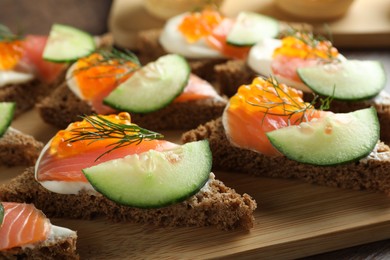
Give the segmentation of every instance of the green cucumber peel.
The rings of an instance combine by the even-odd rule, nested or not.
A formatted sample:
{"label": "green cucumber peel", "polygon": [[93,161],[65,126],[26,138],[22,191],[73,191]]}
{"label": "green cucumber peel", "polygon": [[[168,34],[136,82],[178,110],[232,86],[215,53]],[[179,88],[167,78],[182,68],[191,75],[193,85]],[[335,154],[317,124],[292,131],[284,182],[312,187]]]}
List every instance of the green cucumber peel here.
{"label": "green cucumber peel", "polygon": [[279,33],[279,22],[275,19],[271,17],[263,15],[253,12],[240,12],[231,30],[228,34],[226,39],[227,43],[234,46],[243,47],[247,47],[255,45],[258,42],[266,38],[275,38]]}
{"label": "green cucumber peel", "polygon": [[182,56],[175,54],[169,54],[161,57],[155,61],[148,64],[139,69],[128,79],[111,92],[103,101],[103,103],[119,111],[124,111],[132,113],[150,113],[161,109],[171,104],[174,99],[182,93],[189,80],[190,74],[190,68],[188,63]]}
{"label": "green cucumber peel", "polygon": [[93,36],[88,33],[84,31],[71,26],[60,24],[53,24],[43,53],[43,59],[53,62],[70,62],[89,55],[96,50],[96,45]]}
{"label": "green cucumber peel", "polygon": [[302,163],[325,166],[343,164],[359,160],[365,157],[371,153],[376,145],[379,139],[380,128],[376,110],[372,107],[366,109],[362,109],[354,112],[342,114],[330,114],[320,119],[278,129],[267,133],[267,136],[274,147],[280,152],[288,158]]}
{"label": "green cucumber peel", "polygon": [[366,100],[376,96],[383,90],[386,84],[386,74],[383,65],[380,61],[371,61],[348,60],[340,62],[325,64],[297,69],[297,72],[302,81],[315,93],[324,96],[332,96],[335,100],[354,101]]}
{"label": "green cucumber peel", "polygon": [[208,180],[210,175],[212,160],[211,152],[209,146],[208,141],[204,140],[185,144],[172,149],[160,152],[152,150],[140,154],[126,156],[126,157],[105,162],[82,170],[88,180],[95,189],[110,200],[122,205],[140,208],[159,208],[180,202],[197,193],[205,184]]}
{"label": "green cucumber peel", "polygon": [[11,124],[13,119],[15,110],[16,108],[16,104],[13,102],[0,102],[0,137],[2,137],[5,133]]}
{"label": "green cucumber peel", "polygon": [[1,226],[2,225],[5,213],[4,207],[2,203],[0,201],[0,228]]}

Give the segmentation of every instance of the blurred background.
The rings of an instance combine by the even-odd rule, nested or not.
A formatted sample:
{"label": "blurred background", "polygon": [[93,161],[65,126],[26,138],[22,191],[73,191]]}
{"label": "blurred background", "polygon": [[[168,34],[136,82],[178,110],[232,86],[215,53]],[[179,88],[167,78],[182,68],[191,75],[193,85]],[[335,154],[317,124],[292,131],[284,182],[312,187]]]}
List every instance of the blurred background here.
{"label": "blurred background", "polygon": [[334,43],[338,48],[375,48],[390,49],[390,0],[250,0],[116,0],[84,0],[80,1],[66,0],[41,0],[37,1],[25,0],[0,0],[0,23],[7,25],[14,31],[25,33],[47,34],[52,23],[56,22],[72,25],[96,35],[102,34],[108,31],[112,32],[117,44],[123,47],[132,47],[134,39],[133,35],[142,30],[162,27],[167,18],[187,10],[192,10],[196,7],[211,2],[220,6],[223,13],[229,16],[236,16],[240,11],[247,10],[263,13],[284,21],[310,23],[318,33],[326,33],[331,32]]}
{"label": "blurred background", "polygon": [[62,23],[74,26],[96,35],[102,34],[108,31],[107,23],[108,17],[113,0],[83,0],[79,1],[67,0],[40,0],[36,1],[26,0],[0,0],[0,23],[6,25],[14,32],[20,32],[24,34],[48,34],[53,23]]}

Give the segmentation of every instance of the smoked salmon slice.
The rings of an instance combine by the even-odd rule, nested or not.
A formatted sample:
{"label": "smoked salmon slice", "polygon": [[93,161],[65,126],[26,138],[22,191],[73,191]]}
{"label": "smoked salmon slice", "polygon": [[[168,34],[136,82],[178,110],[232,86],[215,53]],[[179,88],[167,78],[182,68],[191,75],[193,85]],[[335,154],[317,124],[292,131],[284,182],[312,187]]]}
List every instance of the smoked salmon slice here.
{"label": "smoked salmon slice", "polygon": [[231,30],[234,24],[234,21],[226,18],[220,23],[206,39],[206,40],[209,45],[223,54],[227,57],[236,59],[245,60],[248,55],[251,47],[244,47],[231,45],[227,43],[227,38],[228,34]]}
{"label": "smoked salmon slice", "polygon": [[99,157],[110,148],[105,146],[63,158],[50,153],[50,149],[45,149],[44,153],[39,162],[37,173],[37,181],[61,181],[88,182],[83,173],[82,174],[82,169],[90,167],[106,161],[126,157],[124,156],[142,153],[151,150],[161,151],[176,147],[176,145],[167,141],[159,140],[145,140],[138,144],[133,144],[120,148],[116,149],[109,153],[99,158]]}
{"label": "smoked salmon slice", "polygon": [[[36,179],[39,181],[51,181],[88,182],[81,170],[109,160],[125,157],[127,155],[139,154],[151,150],[162,151],[176,147],[178,145],[168,141],[156,139],[151,140],[147,138],[139,140],[133,143],[114,149],[107,153],[118,140],[114,138],[102,138],[94,141],[88,140],[80,140],[73,142],[68,141],[74,136],[76,129],[85,129],[91,132],[95,131],[99,134],[106,134],[92,127],[90,123],[85,120],[83,121],[74,123],[68,126],[68,128],[57,133],[53,138],[46,146],[43,150],[36,166]],[[123,112],[117,115],[100,116],[114,123],[130,125],[130,115]],[[111,131],[107,129],[103,131]],[[113,132],[114,135],[118,132]]]}
{"label": "smoked salmon slice", "polygon": [[34,71],[38,78],[44,82],[49,84],[57,80],[60,75],[64,70],[67,64],[60,63],[56,63],[44,60],[42,56],[48,38],[47,36],[33,35],[27,35],[22,42],[22,47],[24,51],[24,56],[23,60],[31,65],[34,69]]}
{"label": "smoked salmon slice", "polygon": [[65,68],[65,64],[53,63],[42,59],[42,54],[48,38],[45,36],[27,35],[26,37],[9,41],[0,42],[0,69],[3,70],[16,70],[15,71],[31,73],[41,80],[46,83],[51,83],[56,80]]}
{"label": "smoked salmon slice", "polygon": [[42,211],[36,209],[34,205],[8,202],[1,202],[4,208],[4,212],[5,212],[2,225],[0,227],[0,251],[23,246],[35,244],[46,240],[49,234],[51,226],[49,219],[46,218]]}
{"label": "smoked salmon slice", "polygon": [[219,99],[221,98],[212,85],[208,82],[202,79],[194,74],[190,74],[189,82],[182,92],[173,102],[185,102],[193,100],[197,100],[211,98]]}

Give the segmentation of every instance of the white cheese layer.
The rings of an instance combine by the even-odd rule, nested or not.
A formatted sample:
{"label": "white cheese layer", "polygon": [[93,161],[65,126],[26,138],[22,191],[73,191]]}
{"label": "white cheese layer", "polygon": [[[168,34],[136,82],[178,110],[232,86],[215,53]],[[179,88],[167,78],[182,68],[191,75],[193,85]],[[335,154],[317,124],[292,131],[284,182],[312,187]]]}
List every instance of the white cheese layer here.
{"label": "white cheese layer", "polygon": [[61,227],[54,225],[51,224],[50,228],[50,232],[47,239],[44,241],[38,244],[29,244],[21,246],[22,249],[26,249],[26,248],[30,249],[34,249],[37,245],[42,246],[48,246],[53,245],[60,241],[70,237],[73,238],[77,238],[77,232],[67,228]]}
{"label": "white cheese layer", "polygon": [[375,97],[371,100],[374,104],[381,105],[390,105],[390,95],[387,91],[383,90]]}
{"label": "white cheese layer", "polygon": [[14,84],[21,84],[26,83],[34,79],[34,75],[33,74],[21,72],[13,71],[0,70],[0,87],[3,87],[7,85]]}
{"label": "white cheese layer", "polygon": [[89,182],[80,182],[60,181],[41,181],[40,184],[45,188],[50,191],[61,194],[79,194],[80,191],[84,190],[89,192],[92,194],[97,194],[97,193]]}
{"label": "white cheese layer", "polygon": [[[42,181],[40,182],[39,182],[43,187],[50,191],[61,194],[77,194],[82,190],[84,190],[92,193],[93,194],[98,194],[89,182],[80,182],[58,181]],[[50,147],[51,139],[44,147],[41,152],[37,160],[35,167],[35,178],[38,182],[38,169],[40,162],[42,158],[45,153]]]}
{"label": "white cheese layer", "polygon": [[378,151],[378,144],[377,144],[374,149],[368,156],[364,158],[359,161],[361,163],[368,163],[369,160],[386,161],[390,160],[390,153],[389,151],[383,152]]}
{"label": "white cheese layer", "polygon": [[206,193],[211,191],[210,188],[210,183],[215,180],[215,176],[214,173],[211,172],[209,176],[209,178],[207,182],[205,184],[201,189],[199,192],[200,193]]}
{"label": "white cheese layer", "polygon": [[78,84],[75,77],[74,76],[74,70],[75,72],[77,62],[74,62],[67,71],[66,76],[66,80],[68,88],[79,98],[82,100],[84,100],[84,96],[82,94]]}

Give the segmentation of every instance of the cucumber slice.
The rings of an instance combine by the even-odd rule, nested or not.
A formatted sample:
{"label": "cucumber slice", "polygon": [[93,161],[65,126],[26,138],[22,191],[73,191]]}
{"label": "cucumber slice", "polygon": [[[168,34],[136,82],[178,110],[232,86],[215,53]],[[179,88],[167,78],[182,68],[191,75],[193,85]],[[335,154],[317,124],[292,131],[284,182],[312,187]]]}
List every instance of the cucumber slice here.
{"label": "cucumber slice", "polygon": [[90,34],[86,32],[70,26],[59,24],[53,24],[48,39],[47,43],[43,52],[43,58],[50,61],[55,62],[66,62],[73,61],[86,56],[95,51],[96,47],[94,39]]}
{"label": "cucumber slice", "polygon": [[161,207],[182,201],[198,192],[205,184],[208,180],[211,169],[212,161],[212,155],[207,141],[203,140],[198,142],[188,143],[171,150],[160,152],[153,150],[137,155],[132,155],[119,159],[111,160],[83,170],[83,172],[89,181],[96,190],[111,200],[119,204],[142,208],[154,208]]}
{"label": "cucumber slice", "polygon": [[376,96],[385,87],[386,81],[386,74],[380,61],[369,61],[347,60],[336,64],[326,64],[312,67],[300,68],[297,71],[298,75],[307,86],[312,89],[315,93],[326,96],[332,96],[336,99],[350,101],[364,100]]}
{"label": "cucumber slice", "polygon": [[336,165],[358,160],[365,157],[373,150],[379,139],[379,124],[375,108],[372,107],[345,114],[331,114],[321,119],[298,125],[283,128],[269,132],[267,135],[274,147],[287,157],[298,162],[317,165]]}
{"label": "cucumber slice", "polygon": [[231,30],[227,36],[227,43],[231,45],[240,46],[250,46],[254,45],[261,40],[265,38],[274,38],[278,35],[279,31],[279,22],[275,19],[268,16],[261,15],[257,13],[249,12],[240,12]]}
{"label": "cucumber slice", "polygon": [[137,71],[126,81],[120,85],[103,100],[104,104],[108,105],[117,110],[135,113],[149,113],[160,109],[170,104],[176,97],[182,93],[184,88],[188,83],[190,72],[190,68],[188,63],[182,56],[175,54],[169,54],[159,58],[154,62],[148,64]]}
{"label": "cucumber slice", "polygon": [[16,105],[15,103],[11,102],[0,102],[0,137],[2,137],[7,130],[8,128],[11,124],[13,118]]}

